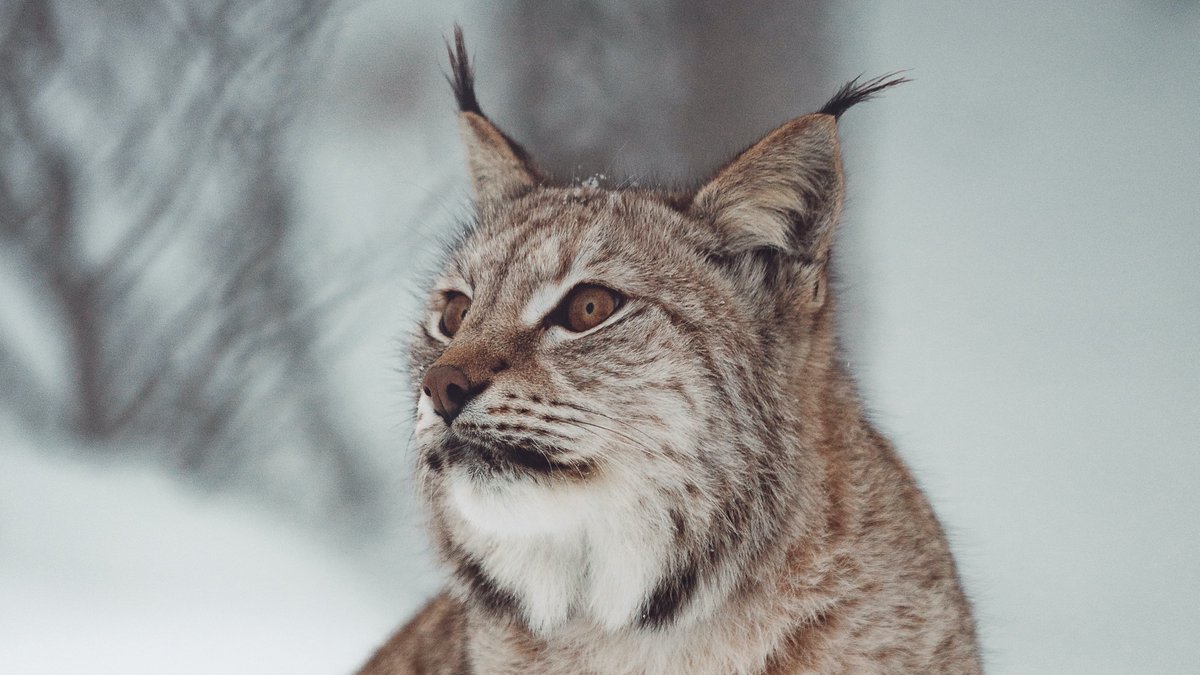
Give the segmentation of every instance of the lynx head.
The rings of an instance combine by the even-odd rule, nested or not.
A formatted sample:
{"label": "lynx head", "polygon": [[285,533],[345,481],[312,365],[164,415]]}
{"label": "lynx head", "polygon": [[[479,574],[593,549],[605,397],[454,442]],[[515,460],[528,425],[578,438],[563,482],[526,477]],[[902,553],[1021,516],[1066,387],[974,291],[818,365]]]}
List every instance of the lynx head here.
{"label": "lynx head", "polygon": [[679,191],[558,183],[541,171],[524,149],[491,123],[478,104],[460,31],[450,61],[477,212],[429,290],[427,311],[411,342],[411,367],[416,383],[418,480],[429,509],[435,543],[452,569],[452,588],[477,606],[518,617],[534,630],[549,630],[570,619],[587,620],[605,630],[650,630],[700,618],[736,585],[743,565],[772,557],[771,541],[806,526],[806,435],[819,421],[806,419],[836,378],[827,262],[843,196],[836,119],[844,109],[901,80],[881,80],[846,87],[819,112],[787,122],[739,154],[695,190]]}

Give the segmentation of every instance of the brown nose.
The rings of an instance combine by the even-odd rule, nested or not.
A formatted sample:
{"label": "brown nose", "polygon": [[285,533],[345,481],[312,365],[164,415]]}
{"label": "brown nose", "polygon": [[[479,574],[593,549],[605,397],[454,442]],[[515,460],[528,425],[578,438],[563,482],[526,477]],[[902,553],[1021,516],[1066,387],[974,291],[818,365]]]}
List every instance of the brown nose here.
{"label": "brown nose", "polygon": [[435,412],[449,424],[473,395],[467,375],[458,367],[451,365],[435,365],[427,371],[422,384],[424,394],[430,397]]}

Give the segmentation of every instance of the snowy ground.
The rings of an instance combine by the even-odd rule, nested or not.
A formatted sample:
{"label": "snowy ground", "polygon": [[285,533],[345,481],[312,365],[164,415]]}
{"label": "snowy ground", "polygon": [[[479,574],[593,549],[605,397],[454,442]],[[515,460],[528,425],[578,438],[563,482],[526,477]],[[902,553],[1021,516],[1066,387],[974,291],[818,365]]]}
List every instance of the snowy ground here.
{"label": "snowy ground", "polygon": [[197,493],[157,471],[124,465],[107,467],[66,457],[64,452],[34,446],[7,433],[0,435],[0,673],[17,675],[81,673],[186,673],[323,674],[352,671],[420,599],[420,589],[408,596],[378,581],[362,561],[273,517],[260,505]]}

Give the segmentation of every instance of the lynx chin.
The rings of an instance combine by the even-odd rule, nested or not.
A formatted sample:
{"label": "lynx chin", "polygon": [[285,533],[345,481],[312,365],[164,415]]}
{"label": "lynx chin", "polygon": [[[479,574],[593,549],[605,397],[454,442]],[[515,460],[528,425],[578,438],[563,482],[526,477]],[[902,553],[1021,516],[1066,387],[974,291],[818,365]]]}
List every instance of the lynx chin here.
{"label": "lynx chin", "polygon": [[846,84],[821,110],[786,122],[725,164],[695,190],[559,183],[539,169],[527,151],[493,124],[480,108],[460,30],[449,57],[474,196],[475,216],[448,252],[410,342],[410,368],[415,384],[415,468],[432,540],[448,575],[448,585],[376,653],[360,672],[477,674],[977,673],[981,670],[972,616],[944,535],[926,499],[890,445],[870,424],[839,352],[829,265],[844,190],[836,121],[847,109],[904,80],[892,77]]}

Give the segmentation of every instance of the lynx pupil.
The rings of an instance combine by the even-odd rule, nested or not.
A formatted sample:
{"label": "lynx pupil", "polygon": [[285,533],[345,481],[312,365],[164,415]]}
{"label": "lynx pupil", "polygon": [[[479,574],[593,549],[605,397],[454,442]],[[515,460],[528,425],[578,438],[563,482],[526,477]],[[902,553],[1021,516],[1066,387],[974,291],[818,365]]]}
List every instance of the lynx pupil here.
{"label": "lynx pupil", "polygon": [[620,297],[612,290],[597,285],[581,285],[573,290],[556,313],[555,322],[573,332],[583,332],[600,325],[612,315],[620,304]]}

